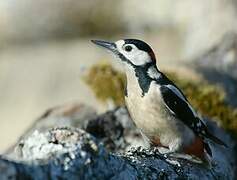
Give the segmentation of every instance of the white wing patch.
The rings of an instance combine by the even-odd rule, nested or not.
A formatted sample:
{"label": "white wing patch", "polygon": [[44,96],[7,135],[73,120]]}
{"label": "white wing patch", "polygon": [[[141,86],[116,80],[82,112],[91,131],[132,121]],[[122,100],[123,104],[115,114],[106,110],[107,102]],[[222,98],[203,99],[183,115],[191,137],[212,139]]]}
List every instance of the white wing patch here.
{"label": "white wing patch", "polygon": [[157,70],[156,68],[152,66],[152,67],[149,68],[147,72],[149,76],[150,77],[154,79],[158,79],[161,75]]}
{"label": "white wing patch", "polygon": [[164,103],[167,109],[174,115],[176,115],[169,107],[169,106],[165,104],[167,103]]}
{"label": "white wing patch", "polygon": [[168,84],[170,85],[164,85],[171,90],[173,91],[171,92],[173,92],[180,98],[187,103],[187,104],[191,110],[194,116],[197,117],[199,116],[197,114],[189,103],[190,102],[187,102],[185,98],[182,93],[181,93],[179,89],[178,90],[175,86]]}
{"label": "white wing patch", "polygon": [[183,100],[186,102],[185,98],[182,94],[175,86],[168,84],[169,85],[164,85],[171,90],[178,96]]}

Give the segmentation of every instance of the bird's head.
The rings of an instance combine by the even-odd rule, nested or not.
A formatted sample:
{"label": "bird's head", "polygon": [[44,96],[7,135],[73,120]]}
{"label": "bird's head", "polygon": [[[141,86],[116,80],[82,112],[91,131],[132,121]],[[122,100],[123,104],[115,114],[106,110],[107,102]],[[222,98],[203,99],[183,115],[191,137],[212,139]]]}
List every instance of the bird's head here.
{"label": "bird's head", "polygon": [[119,40],[115,42],[110,42],[98,40],[92,40],[92,42],[111,51],[121,59],[126,65],[133,66],[144,66],[147,64],[156,64],[156,59],[153,51],[150,46],[146,43],[140,40],[134,39],[126,39],[122,40]]}

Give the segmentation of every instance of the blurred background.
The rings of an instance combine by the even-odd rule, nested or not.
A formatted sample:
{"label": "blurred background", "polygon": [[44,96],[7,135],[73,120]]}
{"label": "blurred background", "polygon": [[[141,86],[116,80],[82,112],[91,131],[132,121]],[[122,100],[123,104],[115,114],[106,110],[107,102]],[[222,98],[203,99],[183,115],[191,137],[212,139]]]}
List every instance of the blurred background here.
{"label": "blurred background", "polygon": [[158,58],[160,67],[169,67],[184,62],[190,62],[201,55],[221,41],[222,37],[229,32],[237,32],[237,0],[185,0],[181,1],[171,0],[147,0],[145,4],[134,0],[122,0],[118,1],[104,0],[66,0],[0,0],[0,7],[0,153],[7,149],[32,123],[38,117],[47,109],[54,106],[75,101],[85,103],[94,107],[100,112],[106,110],[97,100],[89,87],[82,80],[83,73],[92,65],[100,61],[106,60],[119,66],[108,53],[94,46],[89,40],[94,39],[116,40],[126,38],[135,38],[142,39],[151,44]]}

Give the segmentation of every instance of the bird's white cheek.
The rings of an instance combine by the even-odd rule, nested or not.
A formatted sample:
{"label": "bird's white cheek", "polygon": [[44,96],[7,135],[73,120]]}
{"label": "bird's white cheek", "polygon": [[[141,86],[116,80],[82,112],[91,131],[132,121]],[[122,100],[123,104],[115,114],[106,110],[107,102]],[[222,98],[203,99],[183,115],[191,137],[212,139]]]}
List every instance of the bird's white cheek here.
{"label": "bird's white cheek", "polygon": [[138,53],[130,56],[130,57],[127,58],[131,60],[130,61],[135,65],[139,65],[137,66],[141,65],[151,62],[151,60],[147,53],[145,53],[141,52],[143,53]]}

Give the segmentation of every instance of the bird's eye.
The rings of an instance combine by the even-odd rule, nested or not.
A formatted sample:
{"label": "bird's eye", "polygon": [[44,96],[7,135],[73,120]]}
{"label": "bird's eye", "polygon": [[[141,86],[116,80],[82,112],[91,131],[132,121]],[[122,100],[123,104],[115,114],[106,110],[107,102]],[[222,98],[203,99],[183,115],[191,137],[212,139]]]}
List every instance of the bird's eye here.
{"label": "bird's eye", "polygon": [[126,46],[125,47],[125,51],[130,52],[132,50],[132,46],[128,46],[130,45]]}

